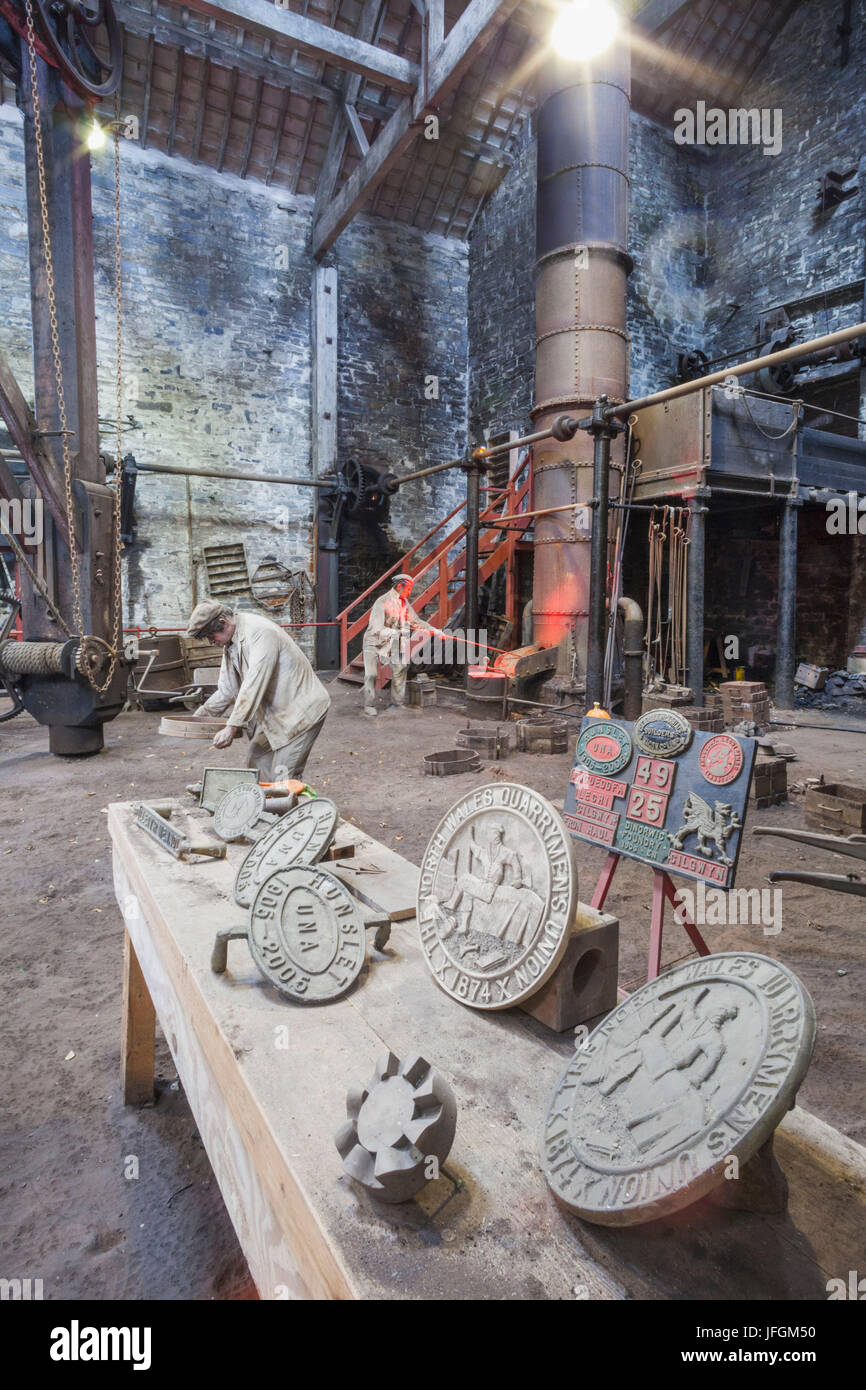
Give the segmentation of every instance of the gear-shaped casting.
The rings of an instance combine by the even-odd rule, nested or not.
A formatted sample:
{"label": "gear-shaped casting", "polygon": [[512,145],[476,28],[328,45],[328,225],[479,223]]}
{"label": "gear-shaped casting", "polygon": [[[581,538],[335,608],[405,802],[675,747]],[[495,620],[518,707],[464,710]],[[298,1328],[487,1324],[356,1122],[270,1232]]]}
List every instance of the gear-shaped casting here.
{"label": "gear-shaped casting", "polygon": [[450,1150],[456,1130],[456,1101],[449,1084],[418,1054],[409,1055],[404,1064],[391,1052],[380,1058],[368,1087],[351,1087],[347,1095],[347,1120],[337,1132],[334,1139],[346,1172],[382,1201],[395,1203],[409,1200],[437,1175]]}

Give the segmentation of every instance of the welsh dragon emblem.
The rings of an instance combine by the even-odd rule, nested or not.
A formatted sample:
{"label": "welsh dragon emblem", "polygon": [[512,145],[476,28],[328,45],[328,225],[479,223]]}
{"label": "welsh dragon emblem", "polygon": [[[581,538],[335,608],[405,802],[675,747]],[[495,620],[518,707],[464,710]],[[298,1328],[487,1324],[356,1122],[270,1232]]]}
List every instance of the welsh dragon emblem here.
{"label": "welsh dragon emblem", "polygon": [[730,805],[715,801],[715,811],[702,797],[691,791],[683,807],[684,825],[676,832],[667,834],[672,847],[682,851],[684,840],[693,833],[697,836],[697,853],[713,857],[712,841],[718,853],[721,864],[731,867],[734,862],[727,853],[725,847],[727,841],[735,831],[741,828],[742,822]]}

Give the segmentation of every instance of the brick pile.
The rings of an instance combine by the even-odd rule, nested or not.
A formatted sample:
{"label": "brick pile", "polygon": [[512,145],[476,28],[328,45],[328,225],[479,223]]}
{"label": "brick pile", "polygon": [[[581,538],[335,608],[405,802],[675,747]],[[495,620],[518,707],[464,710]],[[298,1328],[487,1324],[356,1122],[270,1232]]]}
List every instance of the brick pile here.
{"label": "brick pile", "polygon": [[756,760],[749,797],[750,804],[758,809],[764,809],[770,806],[783,803],[787,800],[787,763],[785,758],[762,756],[759,749],[759,754]]}
{"label": "brick pile", "polygon": [[641,712],[645,713],[657,709],[677,708],[682,712],[682,706],[692,706],[694,697],[691,689],[687,687],[665,684],[658,688],[650,689],[644,692],[642,699]]}
{"label": "brick pile", "polygon": [[722,683],[720,690],[725,726],[730,728],[742,722],[752,723],[762,728],[769,724],[770,716],[769,697],[765,683],[757,681],[735,681]]}
{"label": "brick pile", "polygon": [[706,707],[699,708],[694,706],[679,706],[676,711],[685,717],[695,730],[703,732],[722,732],[724,728],[724,719],[721,709],[717,710]]}

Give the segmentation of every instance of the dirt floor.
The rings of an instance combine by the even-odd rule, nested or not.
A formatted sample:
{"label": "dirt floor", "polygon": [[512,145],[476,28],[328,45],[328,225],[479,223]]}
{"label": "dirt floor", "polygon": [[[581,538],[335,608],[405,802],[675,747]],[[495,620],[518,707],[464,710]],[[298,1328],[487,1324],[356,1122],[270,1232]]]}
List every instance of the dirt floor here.
{"label": "dirt floor", "polygon": [[[206,765],[238,765],[238,751],[213,752],[206,743],[161,738],[158,713],[126,713],[107,727],[105,751],[85,760],[52,758],[46,732],[25,714],[0,727],[0,876],[2,976],[6,987],[0,1036],[6,1060],[0,1141],[0,1277],[42,1279],[45,1298],[210,1299],[257,1297],[166,1046],[158,1036],[156,1106],[125,1110],[119,1088],[122,932],[113,892],[105,809],[109,801],[180,795]],[[456,708],[410,709],[363,721],[358,689],[334,684],[332,710],[306,770],[310,783],[336,801],[344,817],[418,864],[432,830],[449,805],[474,786],[497,777],[530,785],[561,806],[572,755],[515,755],[478,773],[440,779],[423,775],[422,755],[451,746],[464,717]],[[866,899],[784,884],[782,931],[766,936],[761,926],[705,928],[711,949],[751,949],[782,960],[799,974],[815,1000],[819,1024],[815,1056],[798,1102],[861,1143],[866,1142],[863,1077],[866,1070]],[[750,834],[754,825],[803,826],[803,798],[794,796],[784,806],[751,814],[738,869],[737,886],[762,888],[770,867],[812,867],[837,874],[857,870],[857,862]],[[866,725],[849,734],[815,729],[774,732],[797,749],[799,760],[788,765],[789,781],[816,775],[866,786]],[[606,906],[621,920],[621,983],[636,985],[645,973],[652,878],[646,867],[623,859]],[[588,901],[605,852],[580,843],[581,897]],[[685,954],[688,939],[669,917],[663,958],[669,963]],[[799,721],[846,723],[845,717],[797,711]]]}

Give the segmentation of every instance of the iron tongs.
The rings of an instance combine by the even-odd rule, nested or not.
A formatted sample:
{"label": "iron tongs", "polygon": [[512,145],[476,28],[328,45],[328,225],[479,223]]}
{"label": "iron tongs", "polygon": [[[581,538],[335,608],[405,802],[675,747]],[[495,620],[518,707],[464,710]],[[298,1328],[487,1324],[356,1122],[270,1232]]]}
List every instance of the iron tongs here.
{"label": "iron tongs", "polygon": [[[753,834],[758,835],[771,835],[860,859],[866,860],[866,834],[854,834],[844,837],[804,830],[769,827],[755,827]],[[768,882],[773,883],[781,881],[801,882],[824,889],[866,897],[866,880],[853,873],[843,875],[827,874],[814,871],[776,870],[768,873]]]}

